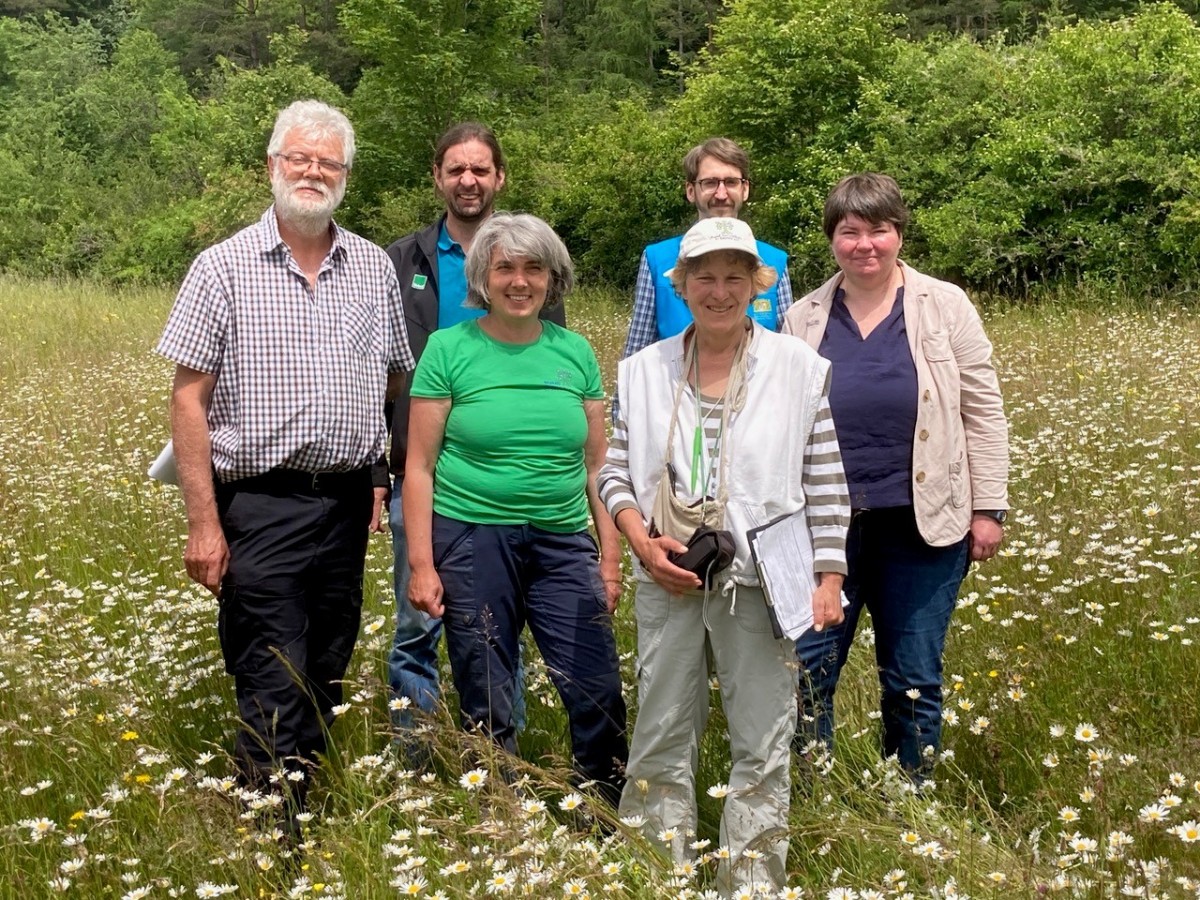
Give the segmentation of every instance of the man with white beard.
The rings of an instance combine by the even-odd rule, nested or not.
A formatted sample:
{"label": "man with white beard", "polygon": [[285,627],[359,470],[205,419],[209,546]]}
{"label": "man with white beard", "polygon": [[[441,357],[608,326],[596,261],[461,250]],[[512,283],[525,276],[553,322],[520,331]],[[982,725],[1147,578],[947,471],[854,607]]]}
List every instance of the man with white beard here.
{"label": "man with white beard", "polygon": [[313,768],[322,752],[360,624],[364,562],[369,530],[380,530],[379,510],[387,485],[372,486],[372,464],[384,454],[384,393],[398,391],[413,365],[394,268],[382,249],[334,224],[331,216],[343,198],[355,148],[353,127],[342,113],[318,101],[299,101],[279,113],[268,147],[267,165],[275,202],[259,221],[199,255],[181,287],[156,351],[176,363],[171,399],[172,432],[188,523],[185,563],[188,575],[219,599],[218,631],[227,671],[234,677],[240,723],[235,752],[240,776],[247,787],[284,794],[287,826],[297,830]]}

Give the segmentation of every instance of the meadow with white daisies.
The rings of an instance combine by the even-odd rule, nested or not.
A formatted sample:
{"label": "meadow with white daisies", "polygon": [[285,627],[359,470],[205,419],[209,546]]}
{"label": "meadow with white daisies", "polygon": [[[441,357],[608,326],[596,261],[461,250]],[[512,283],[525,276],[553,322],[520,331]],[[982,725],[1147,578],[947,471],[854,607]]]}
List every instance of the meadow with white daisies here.
{"label": "meadow with white daisies", "polygon": [[[270,798],[240,791],[231,779],[232,689],[219,656],[213,600],[182,573],[184,522],[178,491],[147,480],[144,473],[166,437],[169,364],[150,353],[170,303],[170,293],[0,278],[0,899],[79,898],[639,898],[708,898],[718,857],[717,822],[728,766],[720,713],[713,715],[701,754],[702,818],[695,865],[676,869],[565,784],[566,721],[549,681],[531,651],[530,725],[522,737],[523,778],[509,786],[495,752],[456,733],[449,714],[437,729],[438,771],[419,776],[402,768],[389,739],[385,660],[391,629],[390,543],[372,540],[362,631],[330,757],[314,790],[315,808],[299,847],[284,840]],[[1011,518],[1002,555],[967,576],[947,649],[945,741],[934,784],[917,794],[892,765],[878,761],[870,630],[862,629],[840,692],[836,753],[796,760],[791,823],[791,888],[745,898],[1196,898],[1200,889],[1200,315],[1171,302],[1090,306],[1066,300],[1029,309],[997,305],[986,310],[1012,430]],[[585,291],[568,302],[571,325],[591,339],[610,381],[628,321],[623,298]],[[636,716],[632,613],[627,601],[618,617],[628,703]]]}

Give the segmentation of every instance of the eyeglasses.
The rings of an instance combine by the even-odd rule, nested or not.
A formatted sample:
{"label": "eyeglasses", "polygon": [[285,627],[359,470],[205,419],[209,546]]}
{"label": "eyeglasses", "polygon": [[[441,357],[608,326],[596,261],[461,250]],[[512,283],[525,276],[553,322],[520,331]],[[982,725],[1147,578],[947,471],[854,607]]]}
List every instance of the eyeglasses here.
{"label": "eyeglasses", "polygon": [[348,168],[347,164],[326,158],[314,159],[304,154],[296,153],[286,154],[277,152],[274,156],[284,162],[288,169],[294,172],[306,172],[315,162],[323,175],[333,177],[345,172]]}
{"label": "eyeglasses", "polygon": [[715,192],[721,184],[725,187],[727,192],[732,192],[738,189],[743,185],[749,183],[749,179],[734,177],[721,178],[708,178],[700,179],[694,182],[703,192],[708,193]]}

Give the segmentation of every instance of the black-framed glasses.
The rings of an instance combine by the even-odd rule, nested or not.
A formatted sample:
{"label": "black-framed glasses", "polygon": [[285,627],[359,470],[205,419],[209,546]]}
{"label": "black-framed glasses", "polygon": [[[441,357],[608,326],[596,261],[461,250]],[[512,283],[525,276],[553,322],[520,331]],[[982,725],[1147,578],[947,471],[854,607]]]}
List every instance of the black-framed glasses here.
{"label": "black-framed glasses", "polygon": [[732,192],[749,183],[749,179],[738,177],[729,177],[725,178],[707,178],[699,179],[694,182],[703,192],[708,193],[714,192],[722,185],[725,187],[727,192]]}
{"label": "black-framed glasses", "polygon": [[344,163],[326,158],[315,159],[300,153],[277,153],[273,155],[284,162],[292,172],[306,172],[315,162],[323,175],[333,177],[341,174],[347,170],[348,166]]}

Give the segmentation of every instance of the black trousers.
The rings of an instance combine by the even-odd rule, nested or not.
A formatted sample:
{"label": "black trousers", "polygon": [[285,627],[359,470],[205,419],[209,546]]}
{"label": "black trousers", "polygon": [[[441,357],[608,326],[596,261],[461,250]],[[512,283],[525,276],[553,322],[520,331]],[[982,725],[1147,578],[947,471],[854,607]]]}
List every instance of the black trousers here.
{"label": "black trousers", "polygon": [[305,777],[290,788],[302,800],[307,788],[308,770],[326,748],[326,731],[333,718],[332,708],[343,701],[341,683],[353,650],[361,619],[363,573],[373,495],[369,470],[317,478],[277,469],[255,478],[216,485],[218,509],[230,552],[230,566],[222,585],[218,627],[227,672],[234,676],[240,724],[235,751],[241,775],[251,787],[269,789],[269,775],[279,770],[305,772]]}

